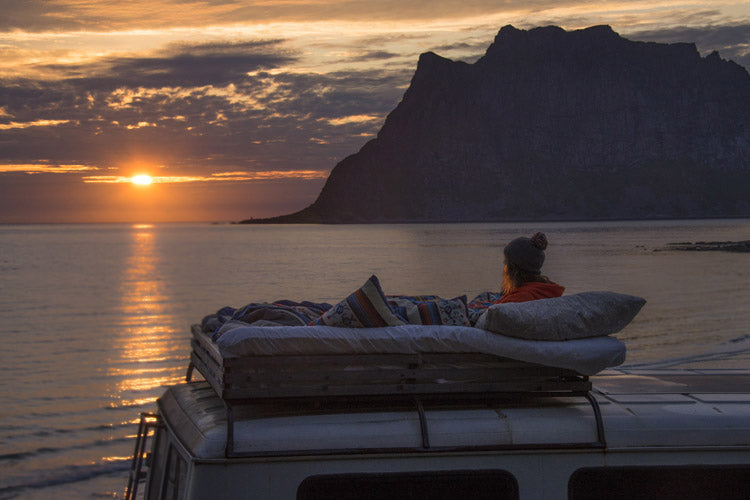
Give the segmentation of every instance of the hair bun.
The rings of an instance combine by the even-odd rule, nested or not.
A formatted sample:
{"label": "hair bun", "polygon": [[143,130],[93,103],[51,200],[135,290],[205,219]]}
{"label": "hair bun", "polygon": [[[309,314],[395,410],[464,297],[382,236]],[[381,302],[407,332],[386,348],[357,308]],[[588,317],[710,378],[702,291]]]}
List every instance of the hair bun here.
{"label": "hair bun", "polygon": [[537,232],[530,238],[533,245],[541,250],[545,250],[548,246],[548,242],[546,237],[544,233],[540,232]]}

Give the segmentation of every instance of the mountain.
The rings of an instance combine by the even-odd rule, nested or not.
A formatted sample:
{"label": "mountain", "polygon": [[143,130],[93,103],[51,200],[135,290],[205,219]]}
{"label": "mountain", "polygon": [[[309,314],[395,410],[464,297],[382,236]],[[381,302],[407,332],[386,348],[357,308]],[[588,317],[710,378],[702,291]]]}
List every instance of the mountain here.
{"label": "mountain", "polygon": [[429,52],[421,55],[409,88],[374,139],[335,166],[315,203],[299,212],[264,222],[323,222],[480,221],[725,217],[750,215],[750,74],[740,65],[723,59],[715,52],[703,58],[692,43],[667,44],[636,42],[623,38],[606,25],[569,32],[555,26],[524,30],[503,26],[483,57],[473,64],[452,61]]}

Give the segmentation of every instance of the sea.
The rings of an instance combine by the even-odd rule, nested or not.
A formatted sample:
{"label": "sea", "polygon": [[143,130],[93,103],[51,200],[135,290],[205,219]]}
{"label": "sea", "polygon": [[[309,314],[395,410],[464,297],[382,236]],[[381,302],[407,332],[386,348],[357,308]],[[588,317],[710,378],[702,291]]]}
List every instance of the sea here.
{"label": "sea", "polygon": [[189,326],[224,306],[285,299],[337,303],[373,275],[377,275],[386,294],[435,294],[448,298],[499,290],[503,247],[510,239],[543,230],[549,239],[544,273],[571,293],[595,290],[608,290],[645,297],[648,302],[639,315],[618,337],[627,345],[627,366],[644,367],[718,369],[750,369],[750,253],[679,251],[668,248],[668,243],[750,240],[750,219],[715,220],[363,225],[116,224],[44,225],[0,225],[0,456],[0,499],[85,499],[123,498],[140,413],[152,411],[166,386],[183,381],[189,360]]}

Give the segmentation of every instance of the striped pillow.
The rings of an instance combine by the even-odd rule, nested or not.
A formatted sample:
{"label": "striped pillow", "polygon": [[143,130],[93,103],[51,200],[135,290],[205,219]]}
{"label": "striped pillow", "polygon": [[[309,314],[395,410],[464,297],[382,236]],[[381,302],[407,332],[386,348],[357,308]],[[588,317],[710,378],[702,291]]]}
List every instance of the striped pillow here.
{"label": "striped pillow", "polygon": [[341,302],[335,305],[315,321],[310,324],[314,325],[324,325],[342,327],[366,328],[399,325],[406,324],[392,310],[382,291],[377,277],[373,274],[363,286],[354,292]]}
{"label": "striped pillow", "polygon": [[388,296],[391,308],[405,318],[411,324],[434,325],[449,325],[470,326],[467,304],[467,297],[463,295],[452,299],[446,299],[436,296]]}

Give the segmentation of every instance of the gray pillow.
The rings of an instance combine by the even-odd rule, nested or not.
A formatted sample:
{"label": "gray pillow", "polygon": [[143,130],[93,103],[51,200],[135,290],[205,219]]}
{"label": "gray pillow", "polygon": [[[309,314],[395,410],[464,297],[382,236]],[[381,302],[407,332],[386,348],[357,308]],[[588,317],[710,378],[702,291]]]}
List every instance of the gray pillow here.
{"label": "gray pillow", "polygon": [[602,336],[619,332],[630,323],[646,302],[644,298],[612,292],[585,292],[577,294],[518,303],[507,303],[490,306],[487,311],[477,322],[477,327],[508,336],[532,340],[564,340]]}

